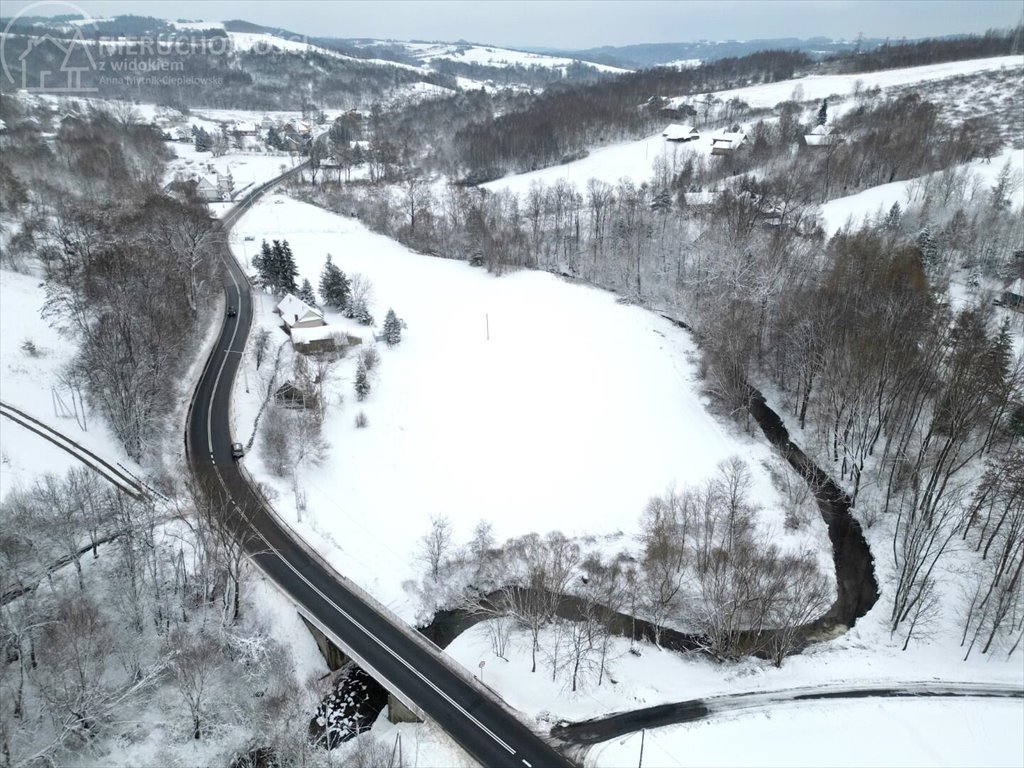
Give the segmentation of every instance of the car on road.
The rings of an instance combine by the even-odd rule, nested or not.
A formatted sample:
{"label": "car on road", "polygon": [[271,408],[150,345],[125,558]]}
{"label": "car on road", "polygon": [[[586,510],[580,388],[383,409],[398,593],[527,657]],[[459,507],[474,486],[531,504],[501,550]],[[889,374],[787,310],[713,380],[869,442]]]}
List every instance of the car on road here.
{"label": "car on road", "polygon": [[229,317],[233,317],[237,316],[237,311],[235,307],[233,306],[228,306],[227,311],[227,316]]}
{"label": "car on road", "polygon": [[244,448],[242,444],[237,442],[231,444],[231,452],[233,460],[237,461],[244,456]]}
{"label": "car on road", "polygon": [[255,236],[253,235],[247,235],[244,237],[244,241],[253,241],[255,240]]}

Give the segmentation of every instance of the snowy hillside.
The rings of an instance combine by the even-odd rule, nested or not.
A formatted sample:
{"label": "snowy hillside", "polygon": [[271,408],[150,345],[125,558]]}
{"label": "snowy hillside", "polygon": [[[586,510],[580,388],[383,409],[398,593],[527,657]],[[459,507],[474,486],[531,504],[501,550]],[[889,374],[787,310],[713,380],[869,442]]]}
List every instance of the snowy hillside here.
{"label": "snowy hillside", "polygon": [[[922,66],[845,75],[815,75],[789,80],[716,92],[712,95],[721,100],[740,99],[753,108],[770,108],[781,102],[791,99],[797,101],[818,100],[835,95],[850,96],[857,91],[878,87],[883,89],[950,78],[973,73],[992,70],[1024,68],[1024,55],[1013,55]],[[679,104],[691,101],[692,97],[679,97],[671,103]]]}
{"label": "snowy hillside", "polygon": [[[483,184],[484,188],[494,191],[505,190],[522,195],[536,182],[551,185],[560,180],[571,182],[581,191],[592,178],[614,185],[624,178],[640,183],[652,177],[656,160],[671,169],[678,168],[689,157],[709,157],[711,137],[718,129],[702,129],[700,140],[679,144],[665,141],[660,132],[643,139],[592,148],[588,157],[526,173],[511,175]],[[854,92],[876,87],[895,90],[918,84],[930,83],[934,89],[941,88],[942,83],[980,72],[1009,71],[1024,77],[1024,56],[1005,56],[961,62],[907,68],[855,75],[810,76],[787,81],[716,92],[712,95],[722,103],[737,98],[753,108],[771,108],[780,102],[792,99],[812,103],[834,96],[850,97]],[[852,212],[873,213],[883,201],[905,203],[906,190],[914,181],[903,181],[888,185],[888,189],[871,190],[861,193],[849,204],[835,201],[824,208],[823,213],[834,231]],[[972,165],[985,179],[997,172],[1008,156],[1014,169],[1021,167],[1021,150],[1015,150],[989,163],[982,161]],[[830,104],[833,117],[841,114],[854,103],[840,99]],[[694,97],[681,97],[673,101],[677,104],[691,102]]]}
{"label": "snowy hillside", "polygon": [[[127,458],[117,440],[102,418],[80,400],[80,393],[69,386],[65,372],[77,349],[40,315],[46,303],[46,289],[38,276],[21,274],[4,269],[0,271],[0,373],[2,377],[2,400],[46,424],[113,463],[120,461],[139,474],[139,468]],[[42,472],[62,472],[79,464],[72,456],[37,435],[5,418],[0,416],[0,499],[15,487],[26,487]]]}
{"label": "snowy hillside", "polygon": [[[943,172],[927,176],[873,187],[857,194],[831,200],[821,206],[821,213],[826,233],[831,235],[845,226],[855,227],[871,216],[884,216],[894,204],[899,204],[902,209],[920,200],[930,183],[941,183]],[[964,175],[964,184],[978,196],[988,192],[1004,168],[1008,168],[1014,182],[1013,207],[1019,210],[1024,206],[1024,149],[1013,149],[987,161],[983,160],[957,166],[955,171]]]}
{"label": "snowy hillside", "polygon": [[[506,67],[511,66],[557,68],[564,69],[579,60],[490,46],[443,43],[428,43],[394,42],[388,41],[386,45],[404,48],[416,59],[426,62],[441,60],[495,67]],[[622,68],[582,61],[586,64],[606,73],[622,73],[630,71]]]}

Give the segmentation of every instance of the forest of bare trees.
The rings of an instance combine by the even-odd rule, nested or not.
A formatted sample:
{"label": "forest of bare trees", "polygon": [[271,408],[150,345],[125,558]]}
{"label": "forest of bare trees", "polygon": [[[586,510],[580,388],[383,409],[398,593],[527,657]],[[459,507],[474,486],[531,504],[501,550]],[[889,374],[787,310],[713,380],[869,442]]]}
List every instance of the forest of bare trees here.
{"label": "forest of bare trees", "polygon": [[237,730],[239,740],[219,747],[244,751],[254,744],[285,754],[313,753],[304,732],[316,698],[304,682],[295,679],[284,648],[269,637],[259,618],[247,615],[241,605],[252,574],[244,554],[245,527],[222,512],[229,507],[211,490],[190,484],[173,504],[135,499],[113,489],[85,467],[60,476],[46,474],[27,488],[7,493],[1,510],[5,523],[0,541],[0,747],[0,764],[8,767],[63,762],[83,752],[101,756],[127,732],[140,707],[148,708],[184,740],[223,740],[226,728]]}
{"label": "forest of bare trees", "polygon": [[[130,457],[144,463],[154,461],[159,452],[153,448],[166,437],[167,418],[176,411],[182,374],[193,361],[193,343],[219,293],[215,277],[219,269],[220,235],[201,200],[168,196],[157,187],[168,151],[155,132],[136,123],[130,112],[120,119],[109,111],[83,110],[61,118],[52,144],[39,142],[39,127],[18,131],[11,152],[5,152],[6,210],[24,217],[31,226],[21,229],[22,240],[4,259],[16,269],[32,257],[43,265],[48,296],[43,316],[75,342],[79,354],[64,377],[83,390],[89,403],[103,414]],[[31,186],[32,196],[17,194]],[[9,99],[7,110],[18,109]]]}

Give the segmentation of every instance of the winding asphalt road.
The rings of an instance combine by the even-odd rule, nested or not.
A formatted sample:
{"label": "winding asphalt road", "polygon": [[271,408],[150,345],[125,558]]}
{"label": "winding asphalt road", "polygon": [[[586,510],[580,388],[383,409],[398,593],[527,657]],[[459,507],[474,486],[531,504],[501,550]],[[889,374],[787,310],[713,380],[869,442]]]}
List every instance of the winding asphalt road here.
{"label": "winding asphalt road", "polygon": [[[300,606],[301,610],[344,642],[383,684],[402,693],[484,767],[555,768],[572,764],[496,702],[445,663],[438,653],[416,640],[366,602],[341,578],[321,563],[283,528],[232,460],[229,415],[231,391],[252,321],[253,305],[249,282],[224,244],[226,304],[237,307],[236,317],[225,317],[217,344],[209,358],[191,403],[185,439],[193,472],[207,487],[220,488],[227,500],[224,514],[241,515],[255,535],[244,537],[253,562]],[[222,220],[225,234],[245,209],[281,179],[254,190]]]}
{"label": "winding asphalt road", "polygon": [[1005,698],[1024,699],[1024,690],[1014,684],[922,681],[892,683],[852,685],[829,685],[781,690],[728,694],[649,707],[573,723],[561,723],[552,729],[552,735],[567,744],[592,745],[644,729],[689,723],[719,715],[744,711],[759,711],[780,705],[830,699],[943,697],[962,698]]}

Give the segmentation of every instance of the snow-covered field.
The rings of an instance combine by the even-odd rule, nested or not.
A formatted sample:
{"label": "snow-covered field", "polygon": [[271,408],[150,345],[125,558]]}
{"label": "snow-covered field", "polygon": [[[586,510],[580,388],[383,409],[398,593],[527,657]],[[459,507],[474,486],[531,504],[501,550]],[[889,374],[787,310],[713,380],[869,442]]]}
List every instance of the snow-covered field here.
{"label": "snow-covered field", "polygon": [[715,131],[703,131],[700,139],[684,143],[667,142],[659,132],[649,137],[636,141],[620,143],[592,150],[587,157],[567,163],[520,174],[511,175],[480,185],[491,191],[507,190],[518,195],[525,195],[533,184],[540,183],[549,186],[562,179],[573,184],[582,191],[591,178],[615,185],[623,178],[639,183],[653,176],[653,167],[657,158],[663,157],[671,168],[684,163],[691,154],[709,155],[711,147],[711,138]]}
{"label": "snow-covered field", "polygon": [[[784,536],[776,493],[762,463],[771,459],[767,446],[737,435],[707,413],[690,356],[694,348],[689,335],[648,311],[617,303],[613,294],[567,283],[546,273],[522,272],[497,278],[463,263],[422,257],[352,220],[276,195],[254,207],[236,226],[235,255],[250,257],[262,238],[287,238],[303,276],[315,283],[328,252],[345,272],[366,274],[375,285],[373,312],[380,321],[390,306],[409,324],[400,347],[382,349],[379,379],[365,403],[357,403],[351,386],[355,359],[346,359],[332,388],[345,399],[332,407],[323,431],[332,448],[322,467],[300,467],[299,482],[309,499],[300,530],[342,570],[407,619],[415,619],[416,601],[401,585],[424,571],[415,561],[419,541],[436,514],[450,517],[457,542],[465,543],[479,519],[491,520],[497,540],[530,532],[560,530],[572,537],[634,532],[646,500],[670,487],[702,482],[726,458],[738,454],[752,467],[755,495],[764,505],[763,522]],[[245,460],[250,470],[279,491],[276,506],[294,522],[298,517],[290,482],[273,480],[263,467],[258,449]],[[247,439],[257,403],[238,388],[237,439]],[[284,340],[265,301],[260,322],[274,329],[276,344]],[[369,428],[356,430],[352,421],[360,410],[368,416]],[[367,339],[367,329],[346,325],[350,331]]]}
{"label": "snow-covered field", "polygon": [[[1024,735],[1021,730],[1024,708],[1020,701],[977,699],[870,699],[822,703],[778,705],[769,710],[691,724],[648,730],[644,737],[643,766],[773,766],[796,768],[800,766],[955,766],[1018,767],[1024,763]],[[602,768],[638,765],[642,736],[638,733],[595,745],[585,764]]]}
{"label": "snow-covered field", "polygon": [[[832,96],[851,96],[857,89],[864,90],[875,87],[887,88],[937,80],[984,71],[1024,67],[1024,55],[1013,55],[944,63],[923,66],[844,75],[813,75],[801,78],[715,92],[714,96],[725,102],[736,97],[754,108],[769,108],[791,99],[796,101],[817,100]],[[671,101],[675,104],[690,102],[693,97],[680,97]]]}
{"label": "snow-covered field", "polygon": [[[939,172],[930,176],[894,182],[870,188],[856,194],[831,200],[821,206],[821,214],[826,232],[830,235],[847,225],[858,226],[866,218],[885,215],[894,203],[898,203],[902,209],[919,200],[929,180],[935,181],[945,172]],[[1014,208],[1024,207],[1024,184],[1020,183],[1024,175],[1024,149],[1014,149],[993,157],[990,161],[980,160],[956,167],[957,172],[964,172],[968,177],[967,193],[987,194],[1008,162],[1011,174],[1016,180],[1014,195]]]}
{"label": "snow-covered field", "polygon": [[[75,351],[73,345],[39,316],[47,298],[40,277],[0,269],[0,399],[40,420],[112,463],[119,461],[138,473],[138,467],[128,459],[104,421],[89,410],[84,420],[85,430],[73,414],[76,407],[81,417],[82,406],[61,379],[62,370],[71,360]],[[79,464],[70,455],[28,430],[0,416],[0,499],[16,486],[24,487],[45,471],[59,473]],[[30,352],[26,342],[34,345],[34,353]]]}
{"label": "snow-covered field", "polygon": [[[444,43],[422,43],[382,41],[380,44],[403,47],[416,59],[427,62],[443,60],[494,67],[522,66],[526,67],[565,68],[573,64],[575,60],[568,58],[508,49],[491,46]],[[582,63],[608,73],[623,73],[629,70],[612,66],[588,62]]]}

